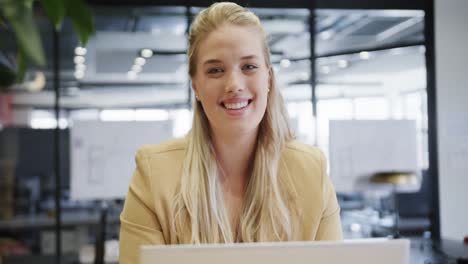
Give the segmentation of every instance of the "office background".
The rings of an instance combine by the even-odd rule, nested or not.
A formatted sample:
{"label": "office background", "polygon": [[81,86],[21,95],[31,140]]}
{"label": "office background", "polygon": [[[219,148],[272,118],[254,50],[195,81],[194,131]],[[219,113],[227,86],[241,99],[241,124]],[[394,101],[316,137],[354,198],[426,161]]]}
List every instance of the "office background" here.
{"label": "office background", "polygon": [[[464,47],[468,37],[463,28],[463,11],[468,9],[462,0],[445,2],[433,1],[319,1],[311,3],[305,1],[271,2],[249,1],[248,5],[259,15],[271,37],[270,44],[276,73],[298,139],[322,148],[330,160],[330,120],[382,121],[391,120],[413,120],[415,125],[414,136],[416,142],[419,188],[410,192],[397,192],[375,185],[362,185],[359,189],[339,192],[345,234],[347,238],[386,236],[395,234],[395,210],[400,217],[397,228],[401,235],[422,239],[448,238],[460,241],[468,234],[468,217],[462,205],[468,200],[462,189],[466,182],[466,166],[468,146],[464,145],[468,123],[466,66],[467,52]],[[190,21],[207,3],[184,1],[87,1],[93,10],[97,32],[85,47],[81,47],[67,20],[58,36],[59,47],[54,47],[54,35],[50,24],[40,12],[36,15],[48,61],[52,61],[54,48],[59,50],[60,77],[59,120],[56,119],[52,62],[45,68],[29,68],[27,80],[34,84],[14,88],[10,92],[1,94],[0,147],[1,166],[0,245],[12,245],[17,254],[54,255],[72,259],[84,258],[93,254],[96,241],[107,240],[107,254],[115,253],[118,236],[118,216],[124,198],[71,200],[73,147],[71,132],[75,124],[88,121],[115,122],[170,122],[172,127],[169,135],[181,137],[190,129],[192,96],[186,71],[186,33]],[[10,31],[1,29],[3,59],[16,51]],[[99,225],[104,207],[106,211],[105,238],[99,237],[103,227]],[[60,195],[60,211],[56,209],[56,195]],[[63,243],[55,244],[58,236]]]}

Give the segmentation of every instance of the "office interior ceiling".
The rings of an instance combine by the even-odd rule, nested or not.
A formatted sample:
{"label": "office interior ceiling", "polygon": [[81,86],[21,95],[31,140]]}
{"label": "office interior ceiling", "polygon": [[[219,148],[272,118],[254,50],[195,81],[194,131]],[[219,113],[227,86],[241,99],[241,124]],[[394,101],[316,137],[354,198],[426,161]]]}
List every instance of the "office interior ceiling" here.
{"label": "office interior ceiling", "polygon": [[[97,93],[95,97],[87,96],[88,104],[82,99],[65,99],[64,107],[90,107],[95,104],[122,107],[122,100],[112,102],[113,98],[120,98],[125,88],[130,89],[124,93],[142,97],[155,95],[155,91],[160,91],[160,97],[167,97],[171,100],[155,100],[153,104],[147,100],[134,100],[134,106],[149,107],[153,105],[185,103],[188,99],[188,83],[185,53],[187,46],[186,32],[187,28],[187,20],[185,7],[107,8],[95,9],[97,33],[89,42],[86,48],[84,76],[78,80],[75,76],[75,51],[78,41],[71,28],[69,20],[63,25],[60,42],[61,86],[65,92],[65,96],[80,98],[81,94]],[[425,14],[421,11],[391,10],[380,11],[358,10],[316,10],[316,54],[320,57],[316,63],[318,84],[335,84],[344,80],[351,85],[359,85],[365,82],[378,83],[380,78],[385,78],[388,74],[409,71],[425,67],[422,44],[424,40],[423,27]],[[261,18],[264,26],[270,35],[270,44],[279,82],[284,89],[307,85],[310,78],[310,42],[308,10],[290,9],[259,9],[254,10]],[[141,50],[147,48],[157,53],[145,62],[140,73],[129,77],[128,73],[132,68]],[[48,60],[52,62],[52,44],[50,26],[46,21],[39,21]],[[359,51],[400,45],[410,47],[375,52],[365,61],[359,55]],[[52,79],[51,62],[45,72],[48,80]],[[51,82],[47,82],[46,90],[52,90]],[[194,7],[191,14],[195,14],[200,10]],[[101,103],[97,100],[107,100],[108,104]],[[169,91],[178,95],[168,95]]]}

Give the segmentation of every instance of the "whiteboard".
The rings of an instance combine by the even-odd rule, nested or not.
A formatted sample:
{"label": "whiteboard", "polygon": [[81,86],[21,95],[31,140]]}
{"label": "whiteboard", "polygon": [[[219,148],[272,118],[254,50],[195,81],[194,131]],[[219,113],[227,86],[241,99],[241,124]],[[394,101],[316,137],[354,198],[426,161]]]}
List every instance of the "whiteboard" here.
{"label": "whiteboard", "polygon": [[156,144],[172,137],[172,121],[124,122],[80,121],[74,121],[70,131],[71,187],[71,200],[110,199],[122,198],[126,195],[130,181],[136,166],[135,165],[134,157],[139,147],[146,144]]}
{"label": "whiteboard", "polygon": [[412,172],[418,175],[420,170],[418,154],[416,122],[413,120],[330,120],[329,148],[330,150],[330,176],[338,192],[349,192],[362,190],[369,187],[369,179],[373,174],[381,172]]}

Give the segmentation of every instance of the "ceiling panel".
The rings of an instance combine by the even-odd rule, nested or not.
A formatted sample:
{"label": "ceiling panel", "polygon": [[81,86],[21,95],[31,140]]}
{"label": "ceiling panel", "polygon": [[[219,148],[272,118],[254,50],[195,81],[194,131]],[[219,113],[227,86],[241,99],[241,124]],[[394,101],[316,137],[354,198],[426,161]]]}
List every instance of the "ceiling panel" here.
{"label": "ceiling panel", "polygon": [[[97,33],[86,46],[88,52],[85,56],[86,74],[83,79],[76,79],[73,73],[75,69],[74,51],[78,44],[78,40],[73,32],[69,20],[64,25],[64,30],[61,34],[61,75],[63,86],[90,87],[105,89],[107,95],[112,94],[112,87],[121,89],[127,87],[134,90],[137,85],[153,85],[157,87],[165,84],[180,85],[183,90],[187,88],[186,58],[184,54],[187,47],[185,7],[155,7],[147,7],[94,8]],[[405,10],[316,10],[316,29],[315,44],[316,54],[320,56],[335,53],[371,49],[391,45],[396,46],[409,43],[420,44],[424,43],[424,15],[423,11]],[[308,60],[310,54],[309,9],[270,9],[253,9],[261,18],[265,28],[270,35],[270,43],[279,78],[283,84],[294,83],[308,83],[310,76],[310,64]],[[322,83],[333,76],[358,76],[374,71],[376,80],[387,74],[424,66],[423,54],[415,50],[413,55],[404,56],[395,54],[387,56],[375,56],[365,62],[358,58],[358,53],[339,58],[349,61],[345,68],[338,68],[334,59],[335,66],[330,66],[329,71],[320,71],[327,63],[317,61],[318,78]],[[140,51],[146,48],[159,52],[179,52],[183,54],[167,56],[159,55],[148,58],[136,78],[129,79],[127,73],[132,67]],[[52,62],[52,46],[50,26],[42,21],[41,25],[45,46],[47,61]],[[281,66],[280,62],[286,59],[291,59],[289,67]],[[51,76],[51,68],[47,67],[45,76]],[[192,8],[191,13],[197,13],[199,9]],[[80,98],[80,104],[83,104],[83,99],[89,96]],[[5,33],[0,32],[2,39]],[[67,100],[68,105],[73,104]],[[12,54],[12,50],[6,52]]]}

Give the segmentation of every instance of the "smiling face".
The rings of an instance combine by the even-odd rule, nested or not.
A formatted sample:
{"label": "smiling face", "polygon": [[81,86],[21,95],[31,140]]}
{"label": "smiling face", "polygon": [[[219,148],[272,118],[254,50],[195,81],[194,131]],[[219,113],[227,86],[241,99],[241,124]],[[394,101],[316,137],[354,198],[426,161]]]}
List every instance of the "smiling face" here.
{"label": "smiling face", "polygon": [[265,114],[270,83],[270,67],[266,63],[261,35],[255,28],[226,24],[207,35],[199,44],[196,56],[196,70],[192,78],[192,86],[198,98],[209,121],[212,130],[223,134],[240,133],[256,133],[260,122]]}

